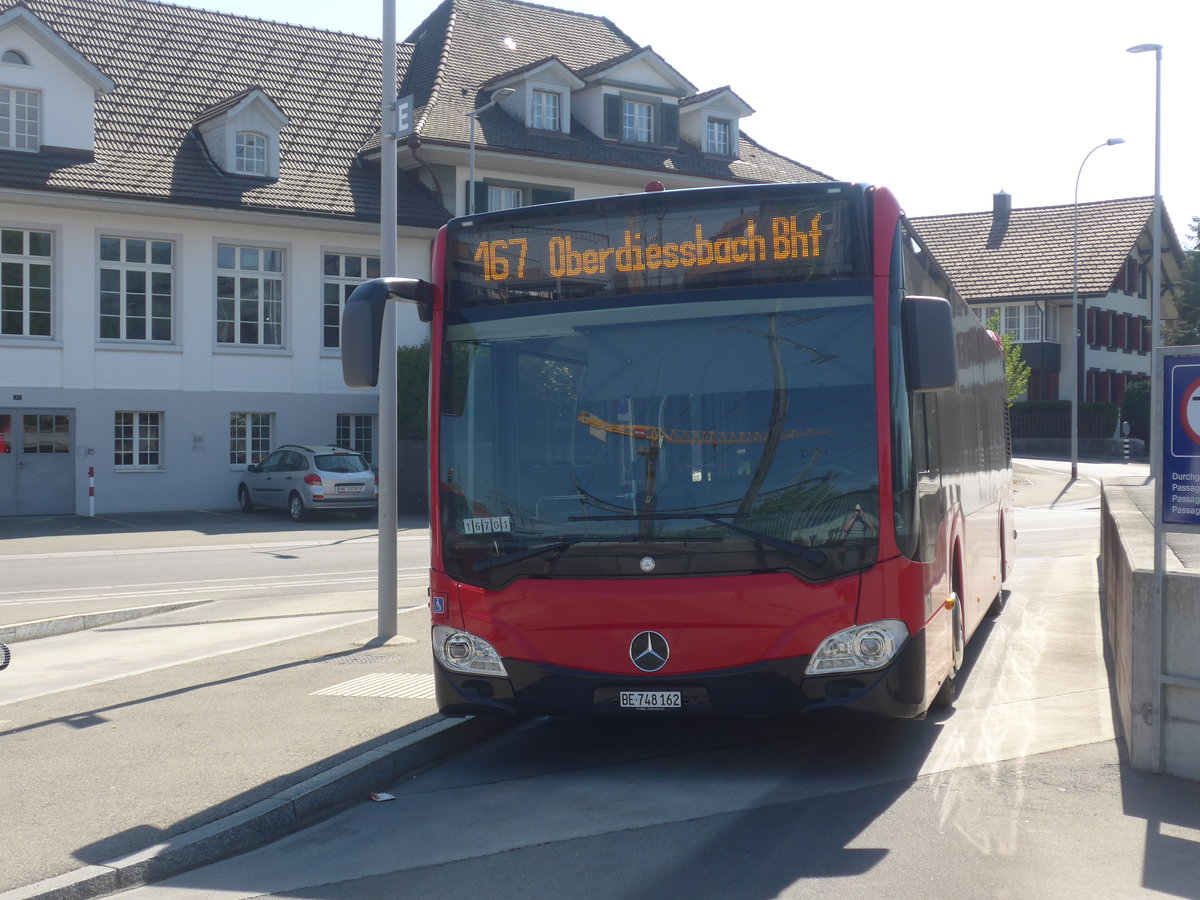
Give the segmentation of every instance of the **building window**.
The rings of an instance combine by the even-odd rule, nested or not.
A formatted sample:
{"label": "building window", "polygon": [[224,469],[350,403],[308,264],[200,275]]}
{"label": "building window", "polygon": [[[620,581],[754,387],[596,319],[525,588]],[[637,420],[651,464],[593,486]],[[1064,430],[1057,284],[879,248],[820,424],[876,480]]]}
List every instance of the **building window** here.
{"label": "building window", "polygon": [[14,65],[29,66],[27,58],[19,51],[11,49],[5,51],[0,57],[0,62]]}
{"label": "building window", "polygon": [[100,338],[105,339],[170,342],[172,338],[173,242],[102,235],[100,242]]}
{"label": "building window", "polygon": [[353,254],[327,253],[324,258],[322,347],[334,350],[340,346],[340,320],[345,301],[357,286],[365,279],[377,278],[380,274],[380,258]]}
{"label": "building window", "polygon": [[1036,343],[1052,337],[1044,334],[1042,309],[1037,303],[988,307],[986,308],[985,323],[998,319],[1000,334],[1011,334],[1018,343]]}
{"label": "building window", "polygon": [[337,446],[360,451],[368,462],[373,462],[373,452],[374,416],[357,414],[338,414],[336,418],[336,442]]}
{"label": "building window", "polygon": [[706,126],[706,152],[726,156],[732,156],[732,128],[730,120],[708,119]]}
{"label": "building window", "polygon": [[272,413],[234,412],[230,417],[229,461],[231,465],[242,466],[260,461],[270,452],[272,441]]}
{"label": "building window", "polygon": [[238,132],[235,137],[235,171],[242,174],[259,175],[267,175],[267,139],[264,135],[253,132]]}
{"label": "building window", "polygon": [[491,211],[517,208],[523,205],[523,191],[519,188],[488,185],[487,190],[487,210]]}
{"label": "building window", "polygon": [[52,333],[52,236],[50,232],[13,229],[0,229],[0,335],[50,337]]}
{"label": "building window", "polygon": [[13,88],[0,87],[0,149],[35,151],[40,147],[40,92]]}
{"label": "building window", "polygon": [[283,250],[244,246],[219,245],[217,283],[217,342],[223,344],[265,346],[282,346],[283,299]]}
{"label": "building window", "polygon": [[[65,454],[70,452],[70,417],[66,415],[40,414],[24,414],[23,419],[23,453],[28,454]],[[0,444],[7,446],[7,433],[0,436]],[[9,452],[5,449],[0,452]]]}
{"label": "building window", "polygon": [[560,95],[553,92],[534,90],[532,94],[531,107],[531,128],[555,131],[560,130]]}
{"label": "building window", "polygon": [[653,116],[653,105],[645,102],[630,100],[624,100],[622,105],[623,119],[622,137],[624,141],[642,143],[652,143],[654,139]]}
{"label": "building window", "polygon": [[115,450],[114,461],[116,466],[134,468],[159,468],[161,464],[161,438],[162,412],[142,412],[120,411],[115,414]]}

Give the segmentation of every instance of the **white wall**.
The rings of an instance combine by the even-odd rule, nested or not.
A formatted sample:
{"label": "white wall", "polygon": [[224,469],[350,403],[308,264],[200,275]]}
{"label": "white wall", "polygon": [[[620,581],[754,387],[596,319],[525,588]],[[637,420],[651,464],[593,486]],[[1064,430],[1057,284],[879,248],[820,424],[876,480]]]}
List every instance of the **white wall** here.
{"label": "white wall", "polygon": [[[323,231],[315,221],[277,224],[258,216],[211,217],[211,213],[179,211],[177,216],[150,204],[113,211],[106,204],[83,201],[78,209],[0,202],[0,226],[49,230],[54,236],[54,335],[52,339],[0,337],[0,406],[16,409],[70,409],[75,419],[76,512],[86,513],[88,506],[87,468],[95,467],[97,512],[234,507],[237,470],[228,461],[230,412],[271,412],[275,416],[273,441],[333,442],[338,413],[375,414],[376,392],[350,390],[342,382],[340,352],[321,347],[323,251],[378,253],[378,227],[369,223],[346,230]],[[103,235],[174,240],[174,341],[169,345],[99,340],[99,238]],[[233,347],[216,344],[216,247],[225,242],[284,248],[284,348]],[[113,462],[114,412],[122,410],[163,412],[162,467],[155,472],[118,471]],[[429,277],[429,239],[408,237],[399,241],[399,271]],[[409,304],[401,304],[399,333],[402,343],[418,343],[429,332]]]}

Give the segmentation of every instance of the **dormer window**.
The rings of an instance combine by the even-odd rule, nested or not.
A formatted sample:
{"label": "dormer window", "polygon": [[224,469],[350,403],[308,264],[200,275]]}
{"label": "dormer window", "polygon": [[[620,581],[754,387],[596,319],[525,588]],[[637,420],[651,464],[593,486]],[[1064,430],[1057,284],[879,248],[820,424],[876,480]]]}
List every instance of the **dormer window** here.
{"label": "dormer window", "polygon": [[10,49],[4,51],[0,58],[0,62],[13,65],[29,66],[27,58],[20,51]]}
{"label": "dormer window", "polygon": [[649,103],[632,100],[624,100],[622,106],[622,139],[627,142],[649,143],[653,141],[654,129],[653,106]]}
{"label": "dormer window", "polygon": [[237,132],[235,139],[235,168],[237,172],[244,174],[263,176],[267,174],[267,153],[268,141],[264,135],[254,132]]}
{"label": "dormer window", "polygon": [[206,109],[195,120],[196,127],[213,161],[223,170],[233,174],[278,179],[280,172],[280,132],[290,124],[285,114],[261,88],[253,86]]}
{"label": "dormer window", "polygon": [[36,151],[40,148],[40,93],[35,91],[4,87],[0,87],[0,149]]}
{"label": "dormer window", "polygon": [[706,140],[705,149],[707,153],[725,156],[732,156],[732,132],[731,121],[724,119],[708,119],[706,127]]}
{"label": "dormer window", "polygon": [[560,115],[561,95],[555,92],[539,90],[533,90],[531,100],[530,127],[534,129],[556,131],[560,130]]}

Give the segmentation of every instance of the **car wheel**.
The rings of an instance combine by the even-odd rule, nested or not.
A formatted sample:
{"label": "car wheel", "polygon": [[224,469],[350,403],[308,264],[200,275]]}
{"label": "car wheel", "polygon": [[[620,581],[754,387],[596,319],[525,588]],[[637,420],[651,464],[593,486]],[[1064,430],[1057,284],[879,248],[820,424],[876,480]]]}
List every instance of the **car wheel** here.
{"label": "car wheel", "polygon": [[238,498],[241,511],[248,514],[254,512],[254,505],[248,489],[245,485],[240,485],[238,491]]}
{"label": "car wheel", "polygon": [[302,499],[298,493],[294,492],[290,495],[288,502],[288,511],[292,520],[296,522],[302,522],[307,516],[307,512]]}

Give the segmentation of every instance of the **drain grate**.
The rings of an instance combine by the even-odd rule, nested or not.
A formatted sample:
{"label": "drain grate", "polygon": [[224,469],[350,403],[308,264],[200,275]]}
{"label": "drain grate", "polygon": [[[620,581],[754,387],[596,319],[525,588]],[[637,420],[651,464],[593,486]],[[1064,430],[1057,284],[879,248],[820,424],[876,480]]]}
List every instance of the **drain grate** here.
{"label": "drain grate", "polygon": [[346,681],[324,689],[313,692],[311,696],[386,697],[400,699],[434,699],[434,677],[430,674],[370,674]]}
{"label": "drain grate", "polygon": [[376,653],[354,653],[349,655],[328,657],[312,661],[318,664],[336,666],[368,665],[389,665],[399,662],[402,658],[399,654]]}

